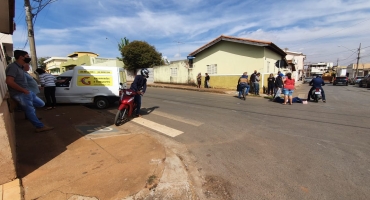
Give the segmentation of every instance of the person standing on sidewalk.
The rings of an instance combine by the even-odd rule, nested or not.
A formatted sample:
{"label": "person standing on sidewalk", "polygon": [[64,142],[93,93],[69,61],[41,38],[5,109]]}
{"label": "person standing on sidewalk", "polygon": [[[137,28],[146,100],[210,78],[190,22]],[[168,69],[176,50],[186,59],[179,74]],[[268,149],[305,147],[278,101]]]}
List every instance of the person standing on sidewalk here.
{"label": "person standing on sidewalk", "polygon": [[40,68],[37,68],[36,71],[39,75],[39,77],[41,85],[44,89],[44,95],[47,103],[46,104],[47,108],[45,109],[48,110],[55,109],[56,103],[55,92],[56,88],[55,81],[56,83],[56,78],[52,75],[48,73],[46,73],[46,71]]}
{"label": "person standing on sidewalk", "polygon": [[274,93],[275,78],[273,74],[274,73],[271,73],[267,80],[268,82],[268,89],[267,94],[269,95],[273,95]]}
{"label": "person standing on sidewalk", "polygon": [[23,65],[30,62],[31,59],[26,51],[20,50],[14,50],[14,56],[16,61],[8,65],[6,69],[6,83],[8,86],[10,96],[16,101],[20,104],[30,122],[36,127],[36,132],[40,132],[47,131],[54,129],[54,127],[50,127],[46,126],[37,118],[36,114],[35,107],[42,107],[46,104],[31,91],[27,90],[27,80],[25,76],[25,73],[23,69]]}
{"label": "person standing on sidewalk", "polygon": [[280,97],[280,96],[282,92],[283,87],[283,83],[282,74],[280,74],[276,77],[275,82],[275,94],[273,99],[277,98],[275,97]]}
{"label": "person standing on sidewalk", "polygon": [[197,88],[200,88],[201,86],[201,73],[198,73],[197,78]]}
{"label": "person standing on sidewalk", "polygon": [[210,87],[209,83],[210,79],[210,75],[209,77],[208,73],[205,73],[205,88],[209,88]]}
{"label": "person standing on sidewalk", "polygon": [[141,117],[140,112],[141,104],[141,100],[142,94],[143,96],[146,91],[147,85],[147,78],[149,78],[149,70],[145,68],[143,69],[141,69],[141,75],[137,75],[131,85],[130,89],[135,91],[138,94],[133,98],[135,98],[134,100],[136,103],[136,117]]}
{"label": "person standing on sidewalk", "polygon": [[292,95],[295,88],[295,79],[292,79],[291,75],[292,75],[291,73],[287,73],[283,80],[284,84],[284,101],[283,105],[286,105],[287,101],[288,100],[289,100],[289,104],[292,105]]}
{"label": "person standing on sidewalk", "polygon": [[39,87],[37,82],[36,81],[28,72],[30,68],[30,65],[27,63],[26,62],[23,66],[23,68],[27,81],[27,87],[26,89],[30,91],[31,91],[36,94],[36,95],[40,93]]}
{"label": "person standing on sidewalk", "polygon": [[259,97],[259,91],[260,89],[259,85],[260,79],[260,73],[257,73],[255,77],[254,87],[255,95],[258,95]]}

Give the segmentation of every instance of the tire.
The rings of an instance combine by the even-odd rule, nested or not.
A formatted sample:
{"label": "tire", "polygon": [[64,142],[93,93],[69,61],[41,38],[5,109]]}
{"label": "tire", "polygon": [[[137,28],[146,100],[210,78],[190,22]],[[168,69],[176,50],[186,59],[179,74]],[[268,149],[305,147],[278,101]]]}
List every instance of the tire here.
{"label": "tire", "polygon": [[363,87],[363,85],[361,81],[359,84],[359,87]]}
{"label": "tire", "polygon": [[100,109],[104,109],[109,107],[109,102],[107,98],[103,97],[97,97],[94,102],[95,106]]}
{"label": "tire", "polygon": [[119,126],[126,122],[128,118],[127,115],[127,109],[122,109],[124,110],[118,110],[115,117],[114,122],[116,126]]}

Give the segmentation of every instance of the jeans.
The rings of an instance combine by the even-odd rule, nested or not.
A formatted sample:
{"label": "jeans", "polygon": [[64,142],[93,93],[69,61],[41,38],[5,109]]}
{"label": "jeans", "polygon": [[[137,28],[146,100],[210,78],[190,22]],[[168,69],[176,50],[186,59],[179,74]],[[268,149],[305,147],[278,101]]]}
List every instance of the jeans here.
{"label": "jeans", "polygon": [[43,101],[32,92],[31,93],[31,90],[29,94],[25,94],[23,93],[12,96],[12,98],[18,102],[25,113],[25,114],[28,119],[36,128],[40,128],[44,127],[44,124],[41,122],[40,121],[36,115],[35,107],[42,107],[46,104]]}
{"label": "jeans", "polygon": [[56,103],[55,93],[56,87],[54,86],[50,87],[44,87],[44,93],[46,101],[46,106],[49,107],[55,107]]}
{"label": "jeans", "polygon": [[[307,99],[310,100],[312,92],[312,91],[316,89],[316,87],[314,86],[312,87],[311,87],[310,91],[309,91]],[[326,100],[325,95],[325,93],[322,87],[318,87],[321,89],[322,100]]]}
{"label": "jeans", "polygon": [[142,96],[140,95],[135,95],[134,100],[136,104],[136,114],[139,115],[140,114],[141,102]]}
{"label": "jeans", "polygon": [[260,87],[259,89],[259,83],[258,82],[254,82],[255,95],[259,95],[259,91]]}
{"label": "jeans", "polygon": [[[245,85],[245,94],[248,95],[250,87],[248,84],[246,87]],[[242,91],[243,90],[239,91],[239,93],[238,97],[240,98],[242,95]]]}

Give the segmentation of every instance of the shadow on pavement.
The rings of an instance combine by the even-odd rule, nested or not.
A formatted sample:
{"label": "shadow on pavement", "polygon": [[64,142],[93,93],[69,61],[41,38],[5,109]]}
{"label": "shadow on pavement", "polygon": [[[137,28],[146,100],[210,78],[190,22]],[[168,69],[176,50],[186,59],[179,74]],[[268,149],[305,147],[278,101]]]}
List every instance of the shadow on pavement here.
{"label": "shadow on pavement", "polygon": [[56,109],[49,110],[47,111],[42,108],[37,110],[37,116],[42,118],[42,121],[45,125],[54,127],[55,129],[50,131],[38,133],[35,132],[35,128],[29,121],[24,119],[24,112],[19,112],[15,113],[15,123],[17,146],[17,167],[18,175],[22,178],[31,173],[67,150],[67,146],[84,136],[81,132],[77,131],[75,126],[81,124],[85,124],[89,125],[98,124],[98,126],[102,128],[111,126],[114,122],[108,119],[113,115],[107,115],[103,118],[98,114],[92,116],[92,112],[86,112],[86,108],[77,104],[65,104],[61,105],[59,104]]}

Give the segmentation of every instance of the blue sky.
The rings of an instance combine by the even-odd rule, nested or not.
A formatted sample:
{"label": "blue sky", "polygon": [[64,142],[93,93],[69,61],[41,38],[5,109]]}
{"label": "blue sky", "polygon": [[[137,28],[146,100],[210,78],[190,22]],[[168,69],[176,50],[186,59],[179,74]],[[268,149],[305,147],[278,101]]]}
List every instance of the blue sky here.
{"label": "blue sky", "polygon": [[[191,52],[222,34],[232,36],[270,41],[282,48],[287,48],[291,51],[302,52],[307,56],[307,62],[335,62],[339,59],[339,65],[347,65],[356,61],[356,55],[353,51],[362,43],[361,62],[370,62],[370,0],[364,0],[232,0],[189,0],[185,1],[175,0],[58,0],[41,11],[35,24],[36,47],[38,57],[55,56],[64,57],[75,51],[91,51],[97,53],[102,57],[115,57],[120,56],[117,45],[120,38],[127,37],[130,41],[137,40],[147,41],[171,61],[183,59]],[[16,15],[15,20],[18,27],[13,36],[14,48],[29,50],[28,44],[25,46],[27,36],[26,32],[25,15],[22,0],[16,0]]]}

